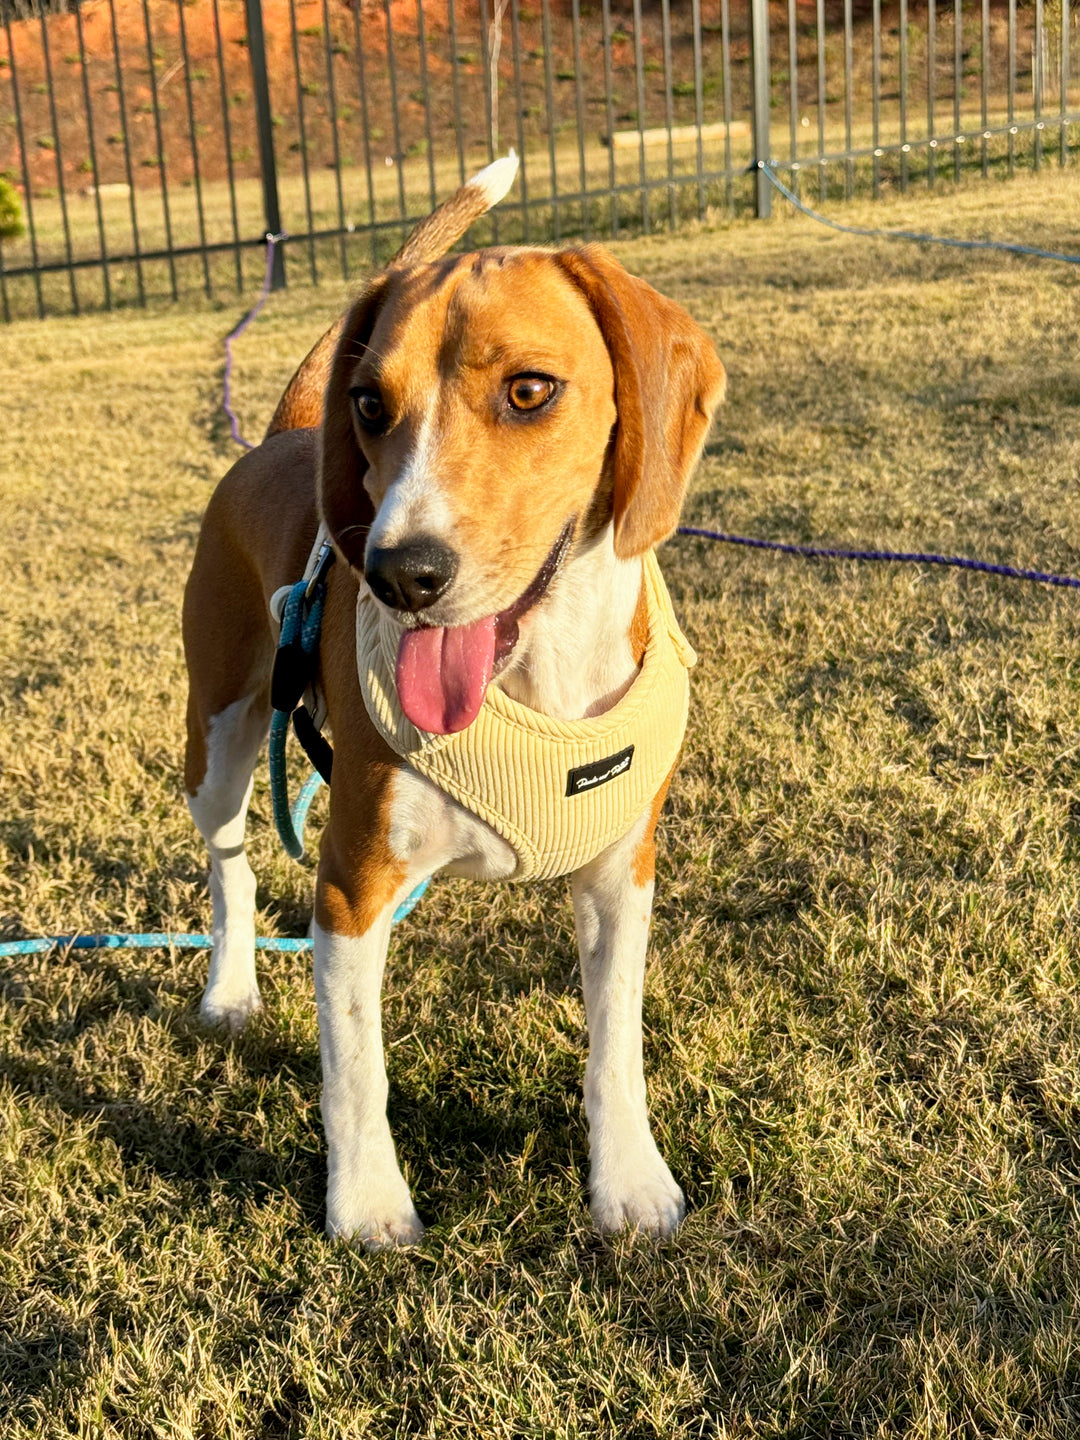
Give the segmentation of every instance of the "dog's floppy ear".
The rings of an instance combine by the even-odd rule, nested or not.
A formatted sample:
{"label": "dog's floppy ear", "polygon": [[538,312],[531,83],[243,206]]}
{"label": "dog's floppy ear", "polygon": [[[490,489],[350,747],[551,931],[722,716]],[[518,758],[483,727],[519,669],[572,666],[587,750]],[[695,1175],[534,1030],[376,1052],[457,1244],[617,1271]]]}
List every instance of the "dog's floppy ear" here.
{"label": "dog's floppy ear", "polygon": [[614,540],[616,554],[625,558],[643,553],[671,534],[676,526],[687,482],[701,452],[712,415],[725,393],[726,373],[709,339],[682,308],[627,271],[600,245],[560,251],[555,257],[587,298],[610,354],[614,372],[617,419],[612,453]]}
{"label": "dog's floppy ear", "polygon": [[357,441],[349,384],[355,365],[368,343],[387,284],[385,275],[373,281],[347,312],[331,366],[325,394],[319,446],[319,509],[335,544],[354,568],[362,571],[368,531],[374,519],[374,508],[362,482],[368,465]]}

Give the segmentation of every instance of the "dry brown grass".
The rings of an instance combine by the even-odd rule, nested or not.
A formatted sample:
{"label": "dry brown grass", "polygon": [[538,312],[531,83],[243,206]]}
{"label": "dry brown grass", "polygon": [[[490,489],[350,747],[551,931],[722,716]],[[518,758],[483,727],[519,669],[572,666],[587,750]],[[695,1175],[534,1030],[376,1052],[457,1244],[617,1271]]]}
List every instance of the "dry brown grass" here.
{"label": "dry brown grass", "polygon": [[[440,882],[394,938],[386,1008],[394,1129],[430,1235],[415,1253],[359,1256],[320,1238],[323,1169],[314,1006],[302,958],[263,965],[267,1013],[234,1045],[202,1034],[194,1021],[203,957],[133,953],[26,958],[0,968],[0,1405],[4,1436],[401,1436],[1075,1436],[1080,1418],[1078,1199],[1080,689],[1075,596],[972,576],[772,559],[677,540],[663,554],[677,604],[700,654],[687,754],[669,806],[646,1005],[647,1065],[658,1135],[693,1209],[673,1244],[600,1243],[587,1228],[579,1084],[584,1044],[565,886],[499,890]],[[206,926],[203,860],[180,797],[182,678],[176,613],[201,509],[233,452],[219,413],[220,341],[232,313],[193,309],[25,324],[3,331],[6,581],[0,620],[0,932]],[[700,231],[622,247],[623,258],[693,310],[718,338],[732,392],[688,507],[688,519],[761,535],[962,551],[1080,573],[1078,276],[1067,268],[847,239],[787,221]],[[1076,182],[1056,176],[853,213],[853,218],[1076,247]],[[251,432],[339,296],[326,290],[279,297],[239,348],[239,401]],[[261,775],[251,832],[264,931],[300,932],[310,903],[310,873],[280,856]]]}

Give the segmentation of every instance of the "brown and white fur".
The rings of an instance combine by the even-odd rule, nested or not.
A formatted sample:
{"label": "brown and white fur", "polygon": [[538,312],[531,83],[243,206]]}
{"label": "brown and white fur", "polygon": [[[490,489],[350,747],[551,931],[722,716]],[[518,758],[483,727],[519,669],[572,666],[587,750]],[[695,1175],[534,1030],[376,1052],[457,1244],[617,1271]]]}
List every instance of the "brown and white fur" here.
{"label": "brown and white fur", "polygon": [[[277,637],[267,600],[302,573],[322,513],[335,544],[321,643],[320,675],[335,751],[329,822],[321,842],[313,930],[328,1166],[327,1230],[371,1247],[417,1241],[423,1228],[400,1170],[387,1120],[380,992],[393,910],[425,877],[438,873],[498,881],[512,873],[516,859],[504,839],[392,754],[370,723],[357,683],[353,617],[367,557],[432,537],[457,560],[453,581],[425,613],[380,605],[384,623],[402,630],[422,622],[453,628],[508,609],[530,587],[567,523],[574,521],[574,543],[542,602],[520,619],[520,637],[497,681],[511,697],[553,718],[578,719],[608,710],[632,684],[644,648],[642,556],[675,528],[685,487],[724,387],[724,372],[709,341],[683,310],[628,273],[600,246],[550,251],[525,247],[443,256],[468,223],[510,188],[512,160],[491,166],[429,219],[308,356],[287,389],[264,442],[234,465],[209,502],[185,598],[184,637],[190,677],[186,782],[191,813],[210,850],[214,945],[201,1014],[236,1031],[261,1006],[254,960],[255,881],[244,854],[244,830],[253,769],[270,722],[269,679]],[[667,785],[626,836],[571,877],[590,1045],[585,1077],[592,1215],[602,1232],[628,1226],[667,1236],[684,1215],[684,1197],[653,1141],[646,1108],[640,1015],[654,870],[653,832]],[[557,389],[535,414],[510,413],[507,386],[515,376],[550,377]],[[362,428],[353,395],[358,387],[378,395],[386,415],[381,434]]]}

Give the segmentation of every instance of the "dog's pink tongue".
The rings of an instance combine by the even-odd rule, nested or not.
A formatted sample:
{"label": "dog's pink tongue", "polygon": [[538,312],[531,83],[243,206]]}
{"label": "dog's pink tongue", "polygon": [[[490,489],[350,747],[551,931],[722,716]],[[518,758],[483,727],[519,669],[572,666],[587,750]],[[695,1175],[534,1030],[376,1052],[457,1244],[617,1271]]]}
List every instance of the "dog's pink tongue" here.
{"label": "dog's pink tongue", "polygon": [[396,681],[400,702],[405,715],[418,729],[437,734],[456,733],[470,725],[480,710],[493,669],[495,642],[495,616],[490,616],[465,626],[414,629],[405,633],[400,642],[396,666]]}

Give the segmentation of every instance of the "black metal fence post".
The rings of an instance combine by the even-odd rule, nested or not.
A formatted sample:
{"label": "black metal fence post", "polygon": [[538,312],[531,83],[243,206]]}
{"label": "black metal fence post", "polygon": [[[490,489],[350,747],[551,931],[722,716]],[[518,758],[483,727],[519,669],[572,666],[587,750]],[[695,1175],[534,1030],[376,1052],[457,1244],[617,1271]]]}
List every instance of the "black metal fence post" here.
{"label": "black metal fence post", "polygon": [[770,218],[772,211],[772,187],[761,166],[771,160],[770,130],[771,120],[769,38],[769,11],[768,0],[751,0],[750,9],[751,33],[751,63],[753,95],[753,149],[755,180],[755,213],[758,218]]}
{"label": "black metal fence post", "polygon": [[[265,222],[268,234],[277,235],[282,233],[273,133],[261,0],[245,0],[248,42],[252,69]],[[275,246],[273,255],[270,287],[274,290],[283,289],[286,283],[283,246]]]}

